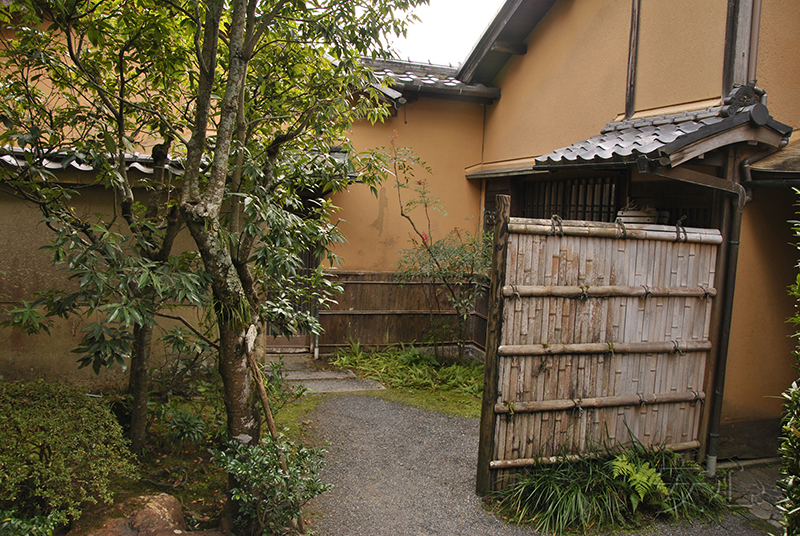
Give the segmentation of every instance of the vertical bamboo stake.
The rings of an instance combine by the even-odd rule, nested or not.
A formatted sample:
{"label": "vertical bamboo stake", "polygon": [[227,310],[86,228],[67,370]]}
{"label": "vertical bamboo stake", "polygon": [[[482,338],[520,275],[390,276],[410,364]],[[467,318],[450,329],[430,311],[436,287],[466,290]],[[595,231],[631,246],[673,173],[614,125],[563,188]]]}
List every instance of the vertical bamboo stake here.
{"label": "vertical bamboo stake", "polygon": [[[252,324],[247,334],[247,347],[245,351],[252,376],[255,382],[261,403],[263,407],[269,431],[272,438],[276,442],[279,440],[275,423],[261,372],[255,359],[253,348],[255,337],[255,325]],[[302,513],[298,513],[297,520],[297,528],[301,534],[305,534],[305,527]],[[286,460],[282,453],[280,459],[281,469],[288,475],[288,468]]]}
{"label": "vertical bamboo stake", "polygon": [[482,496],[491,492],[492,482],[490,464],[494,451],[494,433],[495,421],[494,406],[497,401],[498,361],[498,349],[501,337],[503,310],[503,301],[502,288],[505,282],[508,241],[508,225],[510,214],[510,196],[499,194],[496,198],[497,210],[495,220],[493,242],[492,279],[489,297],[489,309],[487,325],[484,383],[480,429],[480,436],[476,482],[476,493]]}

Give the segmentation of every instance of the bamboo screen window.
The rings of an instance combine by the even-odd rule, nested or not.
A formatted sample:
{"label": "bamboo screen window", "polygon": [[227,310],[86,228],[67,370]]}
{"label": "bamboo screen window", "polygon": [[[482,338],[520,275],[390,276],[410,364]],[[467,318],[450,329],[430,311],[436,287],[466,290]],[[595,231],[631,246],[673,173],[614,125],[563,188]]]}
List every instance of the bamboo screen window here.
{"label": "bamboo screen window", "polygon": [[614,222],[619,208],[617,204],[620,182],[620,176],[541,180],[524,183],[523,217],[530,218],[549,219],[555,214],[566,220],[578,220],[604,222]]}

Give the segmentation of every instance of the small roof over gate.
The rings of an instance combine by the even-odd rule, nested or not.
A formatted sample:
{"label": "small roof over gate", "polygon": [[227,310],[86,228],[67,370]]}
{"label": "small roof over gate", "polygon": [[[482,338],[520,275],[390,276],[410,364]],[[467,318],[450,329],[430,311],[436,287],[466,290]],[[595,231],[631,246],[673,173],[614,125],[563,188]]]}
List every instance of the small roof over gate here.
{"label": "small roof over gate", "polygon": [[697,111],[612,122],[602,129],[601,134],[536,158],[535,168],[545,168],[595,166],[599,164],[636,164],[643,159],[664,166],[674,167],[717,148],[734,143],[755,141],[776,147],[784,137],[791,134],[792,128],[773,119],[764,104],[756,104],[735,110],[732,114],[728,106],[719,106]]}

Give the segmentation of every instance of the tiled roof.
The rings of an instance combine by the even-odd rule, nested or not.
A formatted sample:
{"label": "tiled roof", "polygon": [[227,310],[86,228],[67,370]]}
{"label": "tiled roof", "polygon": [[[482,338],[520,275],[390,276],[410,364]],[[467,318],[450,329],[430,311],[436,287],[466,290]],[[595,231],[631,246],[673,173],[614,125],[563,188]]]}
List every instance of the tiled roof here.
{"label": "tiled roof", "polygon": [[[93,166],[77,159],[67,160],[67,153],[58,152],[42,160],[42,166],[46,169],[53,171],[69,168],[85,172],[90,172],[94,170]],[[127,170],[137,170],[146,174],[153,174],[153,160],[151,156],[137,153],[125,154]],[[22,149],[5,147],[0,150],[0,162],[16,167],[24,167],[28,165]],[[183,168],[181,159],[170,159],[165,168],[174,174],[183,175]]]}
{"label": "tiled roof", "polygon": [[378,78],[388,84],[391,88],[400,92],[438,93],[444,95],[493,100],[500,98],[500,89],[495,87],[488,87],[481,84],[467,84],[459,80],[455,76],[457,72],[456,68],[435,65],[394,60],[382,61],[364,59],[365,63],[372,68]]}
{"label": "tiled roof", "polygon": [[730,107],[718,106],[695,111],[626,120],[608,123],[598,135],[536,158],[536,167],[545,167],[590,164],[630,164],[643,157],[649,160],[659,160],[665,164],[673,153],[693,143],[747,123],[769,127],[783,136],[790,134],[792,129],[772,119],[764,105],[756,104],[731,113]]}

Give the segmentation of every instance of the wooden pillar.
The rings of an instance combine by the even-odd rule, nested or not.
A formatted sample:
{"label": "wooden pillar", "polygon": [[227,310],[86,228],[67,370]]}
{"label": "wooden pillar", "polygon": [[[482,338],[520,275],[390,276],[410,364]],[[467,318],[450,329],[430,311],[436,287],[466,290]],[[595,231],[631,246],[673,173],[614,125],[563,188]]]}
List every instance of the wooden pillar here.
{"label": "wooden pillar", "polygon": [[498,351],[501,341],[503,314],[503,298],[502,289],[505,284],[511,199],[509,195],[496,195],[496,213],[493,240],[493,251],[489,297],[484,378],[476,486],[477,494],[483,496],[492,491],[493,482],[490,464],[494,455],[495,445],[494,431],[495,425],[495,416],[494,407],[497,401],[498,387]]}

